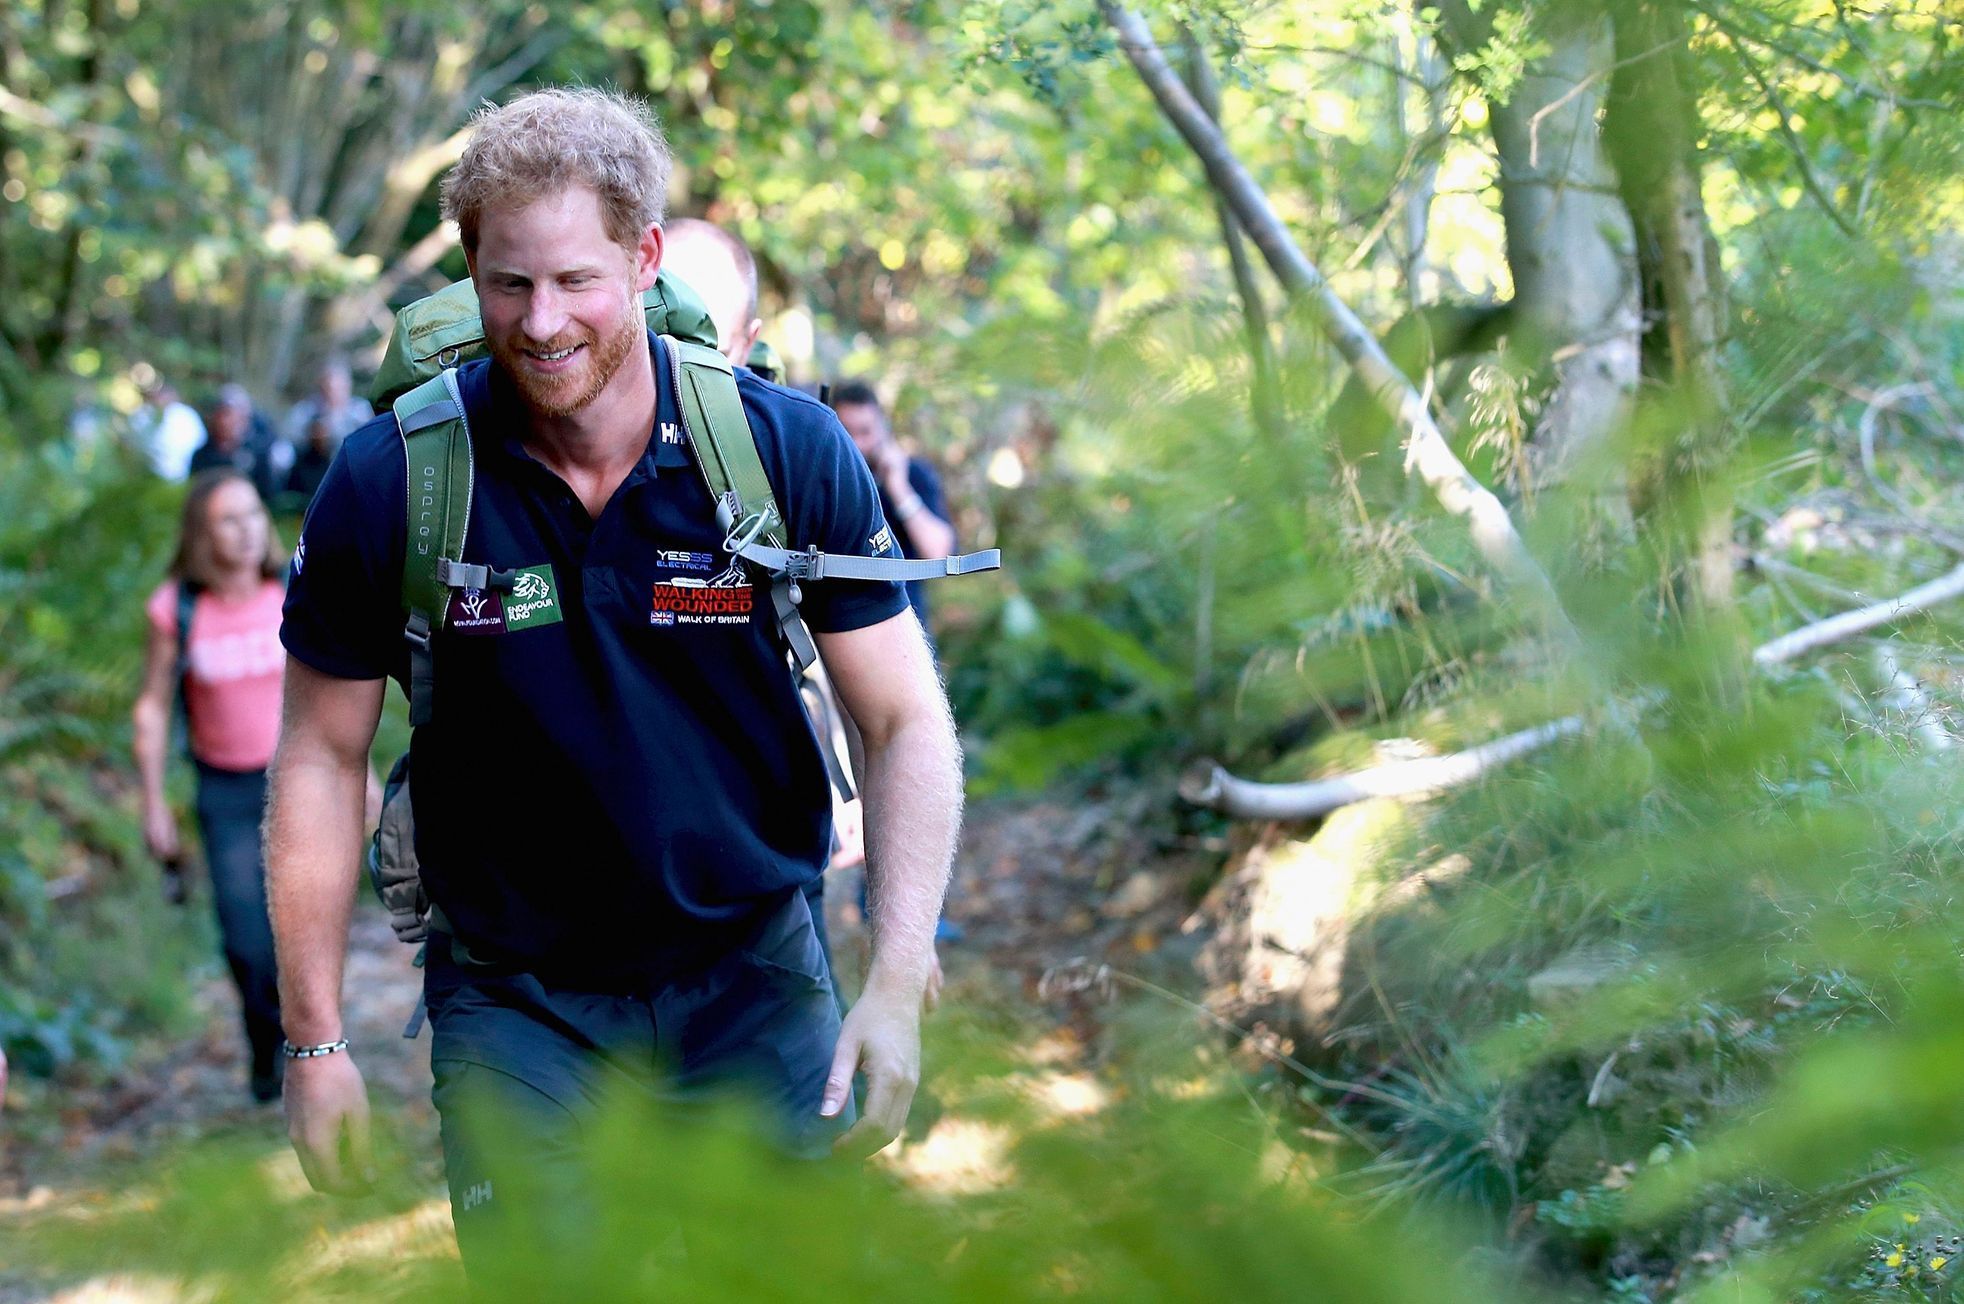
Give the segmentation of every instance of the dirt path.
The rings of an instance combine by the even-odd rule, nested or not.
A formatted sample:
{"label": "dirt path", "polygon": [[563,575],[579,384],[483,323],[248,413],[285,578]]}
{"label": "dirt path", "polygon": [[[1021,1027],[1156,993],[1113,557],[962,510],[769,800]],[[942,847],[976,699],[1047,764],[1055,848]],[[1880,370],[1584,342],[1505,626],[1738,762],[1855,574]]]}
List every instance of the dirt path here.
{"label": "dirt path", "polygon": [[[55,1186],[87,1177],[93,1170],[164,1150],[173,1144],[215,1131],[257,1131],[284,1137],[279,1105],[259,1105],[248,1099],[243,1039],[237,1025],[237,1004],[227,979],[214,968],[193,998],[203,1027],[192,1039],[143,1047],[128,1066],[105,1085],[74,1089],[64,1098],[59,1088],[43,1088],[58,1126],[33,1128],[12,1140],[0,1178],[0,1213],[23,1202],[45,1201]],[[408,1042],[399,1035],[420,991],[420,975],[412,963],[413,949],[397,943],[380,911],[362,910],[354,921],[347,972],[349,1038],[363,1048],[362,1067],[376,1106],[401,1116],[406,1129],[434,1134],[434,1116],[428,1102],[428,1037]]]}
{"label": "dirt path", "polygon": [[[1188,941],[1180,933],[1193,879],[1215,858],[1209,850],[1156,843],[1138,809],[1092,802],[993,802],[971,813],[950,899],[949,916],[967,936],[942,948],[949,1002],[1030,1005],[1045,973],[1074,960],[1176,969],[1184,963]],[[250,1103],[234,994],[215,969],[196,994],[202,1031],[187,1040],[145,1047],[111,1082],[61,1096],[37,1085],[38,1105],[0,1154],[0,1239],[10,1223],[78,1207],[119,1186],[134,1167],[201,1139],[232,1135],[258,1142],[299,1182],[278,1106]],[[412,949],[395,941],[379,908],[357,911],[345,984],[349,1038],[358,1046],[374,1113],[389,1120],[411,1161],[414,1183],[429,1196],[414,1213],[421,1252],[447,1252],[448,1230],[434,1112],[429,1101],[428,1031],[411,1042],[400,1035],[421,990]],[[109,1281],[59,1278],[0,1261],[0,1302],[171,1299]],[[842,983],[849,992],[863,963],[864,941],[852,875],[840,875],[826,895]],[[1029,1025],[1032,1042],[1058,1028],[1059,1011],[1040,1011]],[[1069,1040],[1082,1049],[1091,1041],[1082,1027]],[[918,1130],[934,1126],[931,1111]]]}
{"label": "dirt path", "polygon": [[[130,1167],[218,1135],[258,1142],[300,1174],[284,1147],[284,1121],[278,1104],[255,1104],[246,1091],[247,1067],[235,996],[228,980],[215,966],[193,996],[201,1028],[186,1040],[146,1045],[109,1082],[83,1087],[33,1086],[40,1107],[10,1131],[0,1152],[0,1232],[11,1221],[86,1204],[101,1191],[117,1191]],[[434,1112],[429,1101],[428,1033],[411,1042],[400,1035],[420,993],[420,972],[413,967],[414,948],[397,943],[380,909],[362,909],[355,918],[346,975],[348,1037],[364,1051],[361,1064],[375,1112],[390,1118],[411,1154],[431,1157],[418,1166],[417,1179],[440,1184]],[[112,1283],[85,1284],[0,1261],[0,1304],[47,1300],[114,1300],[152,1297]]]}

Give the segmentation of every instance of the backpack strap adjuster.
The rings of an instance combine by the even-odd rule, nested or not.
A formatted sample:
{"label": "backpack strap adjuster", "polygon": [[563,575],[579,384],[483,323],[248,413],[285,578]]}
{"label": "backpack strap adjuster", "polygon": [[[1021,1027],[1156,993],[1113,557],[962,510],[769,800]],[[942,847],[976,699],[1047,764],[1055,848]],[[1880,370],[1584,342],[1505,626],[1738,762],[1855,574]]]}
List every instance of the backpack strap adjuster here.
{"label": "backpack strap adjuster", "polygon": [[439,584],[451,589],[486,589],[509,590],[516,586],[517,571],[498,570],[487,565],[457,562],[448,558],[440,558],[437,563],[436,577]]}
{"label": "backpack strap adjuster", "polygon": [[754,543],[760,535],[772,525],[773,513],[761,510],[752,513],[731,529],[723,544],[724,551],[739,555]]}

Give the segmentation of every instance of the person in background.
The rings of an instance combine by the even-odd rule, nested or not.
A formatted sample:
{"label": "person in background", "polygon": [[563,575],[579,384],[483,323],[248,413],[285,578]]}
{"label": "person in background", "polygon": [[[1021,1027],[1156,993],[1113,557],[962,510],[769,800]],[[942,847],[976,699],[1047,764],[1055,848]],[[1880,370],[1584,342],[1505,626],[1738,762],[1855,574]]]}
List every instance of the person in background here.
{"label": "person in background", "polygon": [[173,385],[159,376],[145,389],[145,404],[132,418],[132,427],[140,450],[158,477],[174,482],[183,481],[190,472],[191,459],[208,438],[204,423],[191,406],[181,401]]}
{"label": "person in background", "polygon": [[[905,556],[918,559],[937,559],[953,555],[957,541],[938,476],[926,461],[908,455],[895,438],[879,398],[871,385],[861,379],[842,382],[831,394],[831,405],[875,477],[884,513]],[[925,581],[915,581],[906,584],[908,600],[926,631],[930,625]]]}
{"label": "person in background", "polygon": [[316,416],[308,423],[291,469],[287,475],[283,493],[275,501],[281,511],[304,513],[325,477],[338,444],[332,433],[332,425],[326,416]]}
{"label": "person in background", "polygon": [[177,549],[166,578],[145,604],[150,629],[141,689],[133,710],[135,758],[141,780],[144,836],[152,854],[169,865],[180,856],[180,833],[164,789],[174,700],[181,701],[197,781],[195,803],[224,953],[240,995],[250,1059],[250,1093],[257,1102],[278,1099],[281,1081],[281,1031],[273,942],[266,902],[260,832],[267,772],[280,729],[280,698],[285,658],[279,639],[286,558],[259,494],[248,476],[233,468],[216,468],[196,476],[185,500]]}
{"label": "person in background", "polygon": [[756,262],[748,246],[739,237],[708,221],[690,218],[674,218],[664,226],[664,266],[684,280],[702,300],[716,328],[720,352],[735,366],[745,366],[764,324],[757,314],[759,298]]}
{"label": "person in background", "polygon": [[326,458],[330,461],[347,435],[375,415],[367,400],[353,393],[351,373],[347,360],[333,354],[322,362],[316,374],[316,390],[295,404],[288,416],[284,433],[288,442],[303,453],[310,447],[317,425],[324,434],[326,442]]}
{"label": "person in background", "polygon": [[227,384],[220,389],[208,426],[207,440],[191,458],[189,470],[192,475],[219,468],[233,469],[246,477],[264,500],[270,501],[276,492],[283,489],[294,458],[293,448],[275,434],[270,424],[259,415],[248,391],[240,384]]}
{"label": "person in background", "polygon": [[[895,438],[877,394],[868,382],[848,379],[831,392],[832,407],[874,476],[884,514],[905,557],[934,560],[954,554],[957,543],[939,477],[925,460],[909,456]],[[909,581],[905,586],[909,603],[933,647],[925,581]],[[961,942],[964,930],[944,916],[936,921],[935,942]],[[937,958],[935,977],[938,991],[940,974]]]}

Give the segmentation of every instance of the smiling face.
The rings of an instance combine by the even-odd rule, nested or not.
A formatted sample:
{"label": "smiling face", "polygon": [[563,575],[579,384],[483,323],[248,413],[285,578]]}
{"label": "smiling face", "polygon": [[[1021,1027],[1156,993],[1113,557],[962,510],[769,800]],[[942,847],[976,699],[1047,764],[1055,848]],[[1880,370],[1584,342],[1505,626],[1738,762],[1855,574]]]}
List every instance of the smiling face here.
{"label": "smiling face", "polygon": [[608,237],[599,198],[591,189],[575,185],[518,208],[486,210],[480,220],[477,246],[470,260],[489,348],[496,362],[510,374],[526,404],[539,416],[558,419],[581,412],[606,393],[646,334],[639,294],[653,283],[661,254],[660,232],[650,227],[633,250]]}

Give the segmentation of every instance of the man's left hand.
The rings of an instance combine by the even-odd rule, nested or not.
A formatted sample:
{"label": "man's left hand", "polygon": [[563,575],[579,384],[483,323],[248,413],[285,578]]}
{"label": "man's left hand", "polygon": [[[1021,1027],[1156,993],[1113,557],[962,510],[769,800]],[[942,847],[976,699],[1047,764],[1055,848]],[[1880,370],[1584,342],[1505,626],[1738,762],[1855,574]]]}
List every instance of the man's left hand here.
{"label": "man's left hand", "polygon": [[825,1117],[836,1117],[846,1103],[855,1071],[863,1069],[867,1078],[866,1100],[860,1119],[834,1144],[834,1153],[865,1159],[891,1143],[903,1130],[920,1077],[920,994],[869,987],[845,1018],[819,1113]]}

